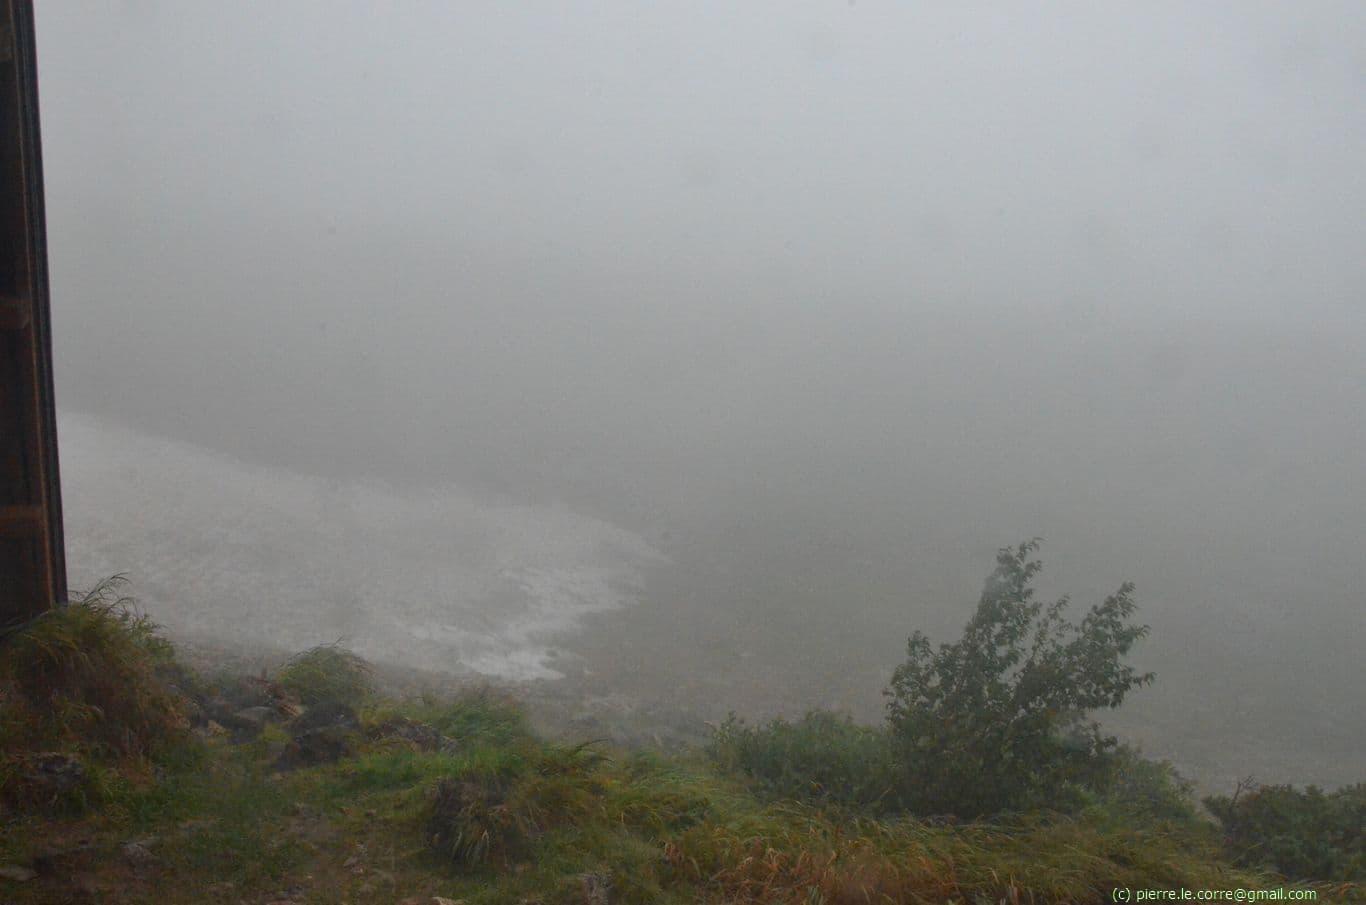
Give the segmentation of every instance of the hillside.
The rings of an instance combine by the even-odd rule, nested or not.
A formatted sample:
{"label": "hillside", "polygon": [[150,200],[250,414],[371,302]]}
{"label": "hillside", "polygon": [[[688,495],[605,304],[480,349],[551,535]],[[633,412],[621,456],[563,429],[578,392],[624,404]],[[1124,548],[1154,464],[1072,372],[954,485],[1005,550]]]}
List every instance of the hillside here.
{"label": "hillside", "polygon": [[[262,673],[242,675],[243,660],[225,659],[217,673],[187,667],[152,626],[107,602],[89,601],[56,612],[6,639],[3,676],[0,793],[0,899],[6,902],[485,903],[803,902],[1103,902],[1119,888],[1291,890],[1270,870],[1235,867],[1224,858],[1213,824],[1155,817],[1140,820],[1117,800],[1071,815],[1036,813],[983,823],[876,813],[773,795],[742,751],[718,734],[707,750],[682,745],[668,751],[608,743],[562,725],[557,735],[534,730],[523,702],[488,686],[422,687],[418,675],[376,670],[340,647],[316,648]],[[839,730],[798,738],[800,753],[821,755],[842,743]],[[1320,901],[1351,901],[1360,888],[1322,881],[1311,888]]]}

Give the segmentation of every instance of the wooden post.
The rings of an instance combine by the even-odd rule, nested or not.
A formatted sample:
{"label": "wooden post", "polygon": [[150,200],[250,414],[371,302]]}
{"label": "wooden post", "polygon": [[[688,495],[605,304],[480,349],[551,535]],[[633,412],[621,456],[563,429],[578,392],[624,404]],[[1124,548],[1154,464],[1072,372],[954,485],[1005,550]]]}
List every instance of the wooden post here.
{"label": "wooden post", "polygon": [[66,600],[66,584],[53,384],[44,203],[32,0],[0,0],[0,628],[22,621]]}

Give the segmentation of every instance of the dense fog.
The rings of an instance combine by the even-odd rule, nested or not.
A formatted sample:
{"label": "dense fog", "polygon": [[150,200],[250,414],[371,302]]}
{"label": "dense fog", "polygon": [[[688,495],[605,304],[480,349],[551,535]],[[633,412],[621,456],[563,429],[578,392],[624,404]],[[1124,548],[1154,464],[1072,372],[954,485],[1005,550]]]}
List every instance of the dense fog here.
{"label": "dense fog", "polygon": [[1362,648],[1366,635],[1366,217],[1366,7],[1358,3],[723,3],[161,2],[37,4],[54,334],[69,572],[77,587],[125,571],[147,612],[177,632],[299,647],[345,635],[367,656],[517,680],[591,674],[618,694],[671,700],[709,718],[834,706],[871,720],[911,630],[951,641],[970,614],[999,547],[1043,536],[1041,593],[1088,605],[1130,579],[1150,634],[1132,658],[1159,678],[1107,720],[1220,791],[1236,777],[1340,785],[1366,773]]}

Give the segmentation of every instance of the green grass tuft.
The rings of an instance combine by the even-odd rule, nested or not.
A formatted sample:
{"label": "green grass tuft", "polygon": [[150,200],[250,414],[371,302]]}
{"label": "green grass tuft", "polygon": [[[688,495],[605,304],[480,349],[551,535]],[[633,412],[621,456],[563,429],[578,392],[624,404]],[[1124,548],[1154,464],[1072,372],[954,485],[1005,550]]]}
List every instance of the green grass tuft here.
{"label": "green grass tuft", "polygon": [[485,685],[480,685],[463,690],[448,698],[427,697],[417,701],[395,702],[380,702],[366,712],[367,722],[378,723],[389,717],[403,717],[425,724],[462,747],[485,745],[507,746],[522,743],[533,737],[524,707],[512,695]]}
{"label": "green grass tuft", "polygon": [[552,829],[587,822],[606,788],[595,775],[604,758],[583,746],[571,748],[545,744],[524,757],[511,757],[483,765],[473,765],[451,777],[436,782],[426,826],[431,849],[459,866],[476,867],[492,862],[506,865],[529,858],[536,842]]}
{"label": "green grass tuft", "polygon": [[768,800],[786,799],[817,805],[847,808],[866,813],[883,813],[897,810],[895,766],[887,733],[883,729],[858,725],[846,716],[814,709],[794,723],[780,718],[759,726],[751,726],[731,715],[714,732],[706,751],[721,770],[745,778],[757,794]]}
{"label": "green grass tuft", "polygon": [[323,701],[336,701],[356,707],[368,700],[375,692],[373,669],[367,661],[337,642],[319,645],[295,655],[280,668],[274,679],[282,687],[298,697],[307,707]]}
{"label": "green grass tuft", "polygon": [[34,775],[32,759],[43,752],[65,752],[79,757],[86,764],[85,779],[71,786],[64,804],[78,808],[101,796],[100,766],[123,760],[132,764],[162,760],[191,741],[182,698],[157,675],[175,661],[172,646],[157,634],[155,625],[135,611],[132,600],[119,594],[124,579],[115,575],[72,603],[52,609],[12,629],[0,643],[0,797],[13,806],[35,805],[43,790],[27,787],[24,777]]}

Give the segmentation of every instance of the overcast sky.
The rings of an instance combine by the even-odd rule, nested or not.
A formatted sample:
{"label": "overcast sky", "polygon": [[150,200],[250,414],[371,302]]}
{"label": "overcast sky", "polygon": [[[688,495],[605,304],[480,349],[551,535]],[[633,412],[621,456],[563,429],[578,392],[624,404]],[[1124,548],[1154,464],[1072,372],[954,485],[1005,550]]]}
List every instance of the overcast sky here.
{"label": "overcast sky", "polygon": [[[1074,3],[749,2],[745,3],[85,2],[39,3],[38,28],[59,406],[259,465],[337,479],[478,485],[627,525],[667,552],[730,576],[741,562],[783,599],[863,607],[874,637],[905,637],[905,599],[974,595],[997,547],[1040,533],[1078,593],[1136,580],[1170,646],[1200,649],[1218,639],[1328,661],[1350,683],[1364,631],[1366,378],[1366,6],[1358,2]],[[1191,689],[1209,681],[1186,653],[1163,663]],[[938,628],[961,624],[962,610],[919,610]],[[95,442],[63,464],[95,475]],[[735,596],[713,582],[711,606]]]}

